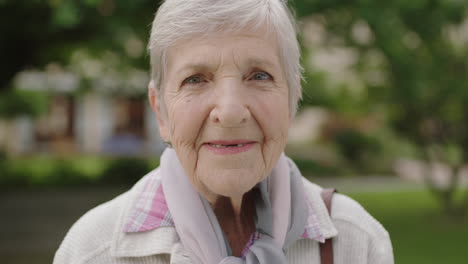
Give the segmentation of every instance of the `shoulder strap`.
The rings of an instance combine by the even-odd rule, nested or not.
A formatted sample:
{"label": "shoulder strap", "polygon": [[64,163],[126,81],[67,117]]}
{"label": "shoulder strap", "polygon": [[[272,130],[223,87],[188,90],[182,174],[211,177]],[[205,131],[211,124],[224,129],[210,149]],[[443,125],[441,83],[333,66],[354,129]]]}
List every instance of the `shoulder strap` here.
{"label": "shoulder strap", "polygon": [[[330,239],[332,238],[326,239],[324,243],[320,243],[320,248],[321,264],[333,264],[333,252],[332,239]],[[329,214],[331,217],[331,207],[333,194],[337,191],[333,188],[329,188],[327,189],[322,190],[321,195],[322,198],[327,208]]]}

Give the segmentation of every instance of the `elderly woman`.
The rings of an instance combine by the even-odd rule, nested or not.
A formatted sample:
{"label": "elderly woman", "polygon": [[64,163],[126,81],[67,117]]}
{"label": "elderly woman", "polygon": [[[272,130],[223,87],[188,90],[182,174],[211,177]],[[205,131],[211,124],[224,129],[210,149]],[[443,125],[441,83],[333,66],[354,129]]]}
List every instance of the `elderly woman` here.
{"label": "elderly woman", "polygon": [[56,254],[54,263],[192,263],[197,264],[240,263],[360,263],[394,263],[388,232],[354,200],[338,194],[334,195],[330,217],[321,195],[321,188],[303,178],[294,163],[283,154],[290,125],[301,96],[301,68],[299,62],[299,50],[293,18],[285,2],[280,0],[166,0],[157,12],[152,28],[149,46],[152,69],[152,79],[149,85],[149,100],[158,120],[161,136],[169,146],[161,156],[160,166],[141,179],[130,191],[90,211],[72,227]]}

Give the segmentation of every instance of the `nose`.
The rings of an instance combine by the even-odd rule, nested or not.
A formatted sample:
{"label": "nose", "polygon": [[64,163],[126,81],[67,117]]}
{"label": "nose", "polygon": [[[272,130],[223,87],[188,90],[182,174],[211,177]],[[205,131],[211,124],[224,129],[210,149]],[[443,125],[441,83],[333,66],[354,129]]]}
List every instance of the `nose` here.
{"label": "nose", "polygon": [[243,88],[239,85],[232,85],[226,84],[222,87],[218,87],[216,94],[215,104],[213,109],[211,111],[209,117],[211,121],[218,125],[222,127],[237,127],[241,126],[246,123],[251,117],[250,111],[247,102],[247,96],[243,92]]}

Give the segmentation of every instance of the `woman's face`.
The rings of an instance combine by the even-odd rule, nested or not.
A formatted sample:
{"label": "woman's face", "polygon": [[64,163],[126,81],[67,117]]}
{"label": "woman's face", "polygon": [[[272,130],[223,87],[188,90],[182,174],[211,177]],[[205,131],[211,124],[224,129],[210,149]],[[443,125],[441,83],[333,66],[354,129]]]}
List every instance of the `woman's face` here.
{"label": "woman's face", "polygon": [[214,202],[218,196],[240,197],[269,175],[285,146],[289,125],[288,89],[278,54],[278,49],[274,37],[251,33],[218,35],[185,41],[180,41],[169,49],[163,99],[160,103],[156,94],[150,92],[150,101],[158,117],[161,136],[171,142],[184,168],[196,190],[210,202]]}

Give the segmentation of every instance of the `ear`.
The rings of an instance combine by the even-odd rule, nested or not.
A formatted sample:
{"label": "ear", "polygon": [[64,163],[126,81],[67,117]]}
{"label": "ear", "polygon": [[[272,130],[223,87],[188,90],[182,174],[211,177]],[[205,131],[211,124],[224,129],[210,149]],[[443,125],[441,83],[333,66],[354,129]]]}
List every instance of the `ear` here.
{"label": "ear", "polygon": [[168,128],[167,119],[167,114],[161,108],[161,104],[159,92],[156,88],[153,80],[151,80],[148,85],[148,96],[151,107],[157,118],[158,125],[161,138],[165,141],[169,141],[171,140],[169,135],[170,135]]}

